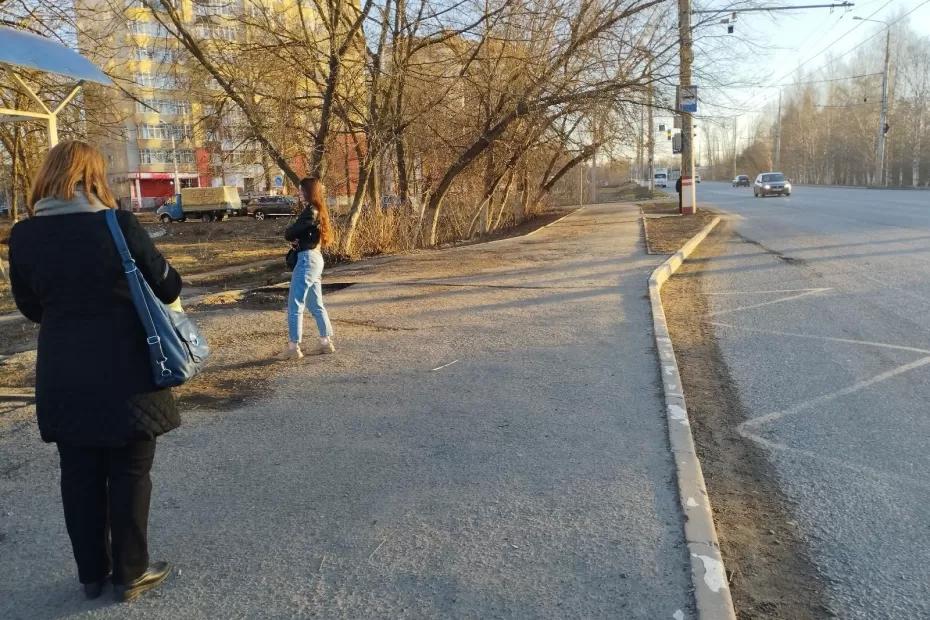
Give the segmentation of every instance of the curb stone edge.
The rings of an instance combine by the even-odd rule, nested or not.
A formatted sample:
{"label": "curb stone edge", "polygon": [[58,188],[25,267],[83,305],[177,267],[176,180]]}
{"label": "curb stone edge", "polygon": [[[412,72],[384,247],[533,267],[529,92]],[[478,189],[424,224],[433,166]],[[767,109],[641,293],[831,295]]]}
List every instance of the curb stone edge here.
{"label": "curb stone edge", "polygon": [[662,286],[680,267],[687,258],[720,222],[720,216],[715,218],[656,269],[649,279],[649,295],[653,318],[654,334],[665,401],[670,446],[675,463],[680,504],[684,519],[684,531],[688,552],[698,620],[735,620],[736,616],[715,528],[712,511],[699,459],[694,446],[681,378],[660,295]]}

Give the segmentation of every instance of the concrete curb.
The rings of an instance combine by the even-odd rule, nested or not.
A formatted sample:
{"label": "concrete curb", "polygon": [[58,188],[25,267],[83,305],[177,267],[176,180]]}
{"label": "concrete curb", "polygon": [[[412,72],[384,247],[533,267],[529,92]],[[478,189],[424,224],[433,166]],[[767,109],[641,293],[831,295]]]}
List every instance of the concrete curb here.
{"label": "concrete curb", "polygon": [[659,359],[665,399],[670,443],[676,466],[680,504],[685,518],[684,530],[689,556],[698,620],[735,620],[736,616],[728,586],[728,582],[714,525],[712,512],[699,460],[695,450],[682,384],[660,294],[662,287],[719,222],[721,218],[717,217],[653,272],[649,280],[649,293],[653,316],[654,333]]}

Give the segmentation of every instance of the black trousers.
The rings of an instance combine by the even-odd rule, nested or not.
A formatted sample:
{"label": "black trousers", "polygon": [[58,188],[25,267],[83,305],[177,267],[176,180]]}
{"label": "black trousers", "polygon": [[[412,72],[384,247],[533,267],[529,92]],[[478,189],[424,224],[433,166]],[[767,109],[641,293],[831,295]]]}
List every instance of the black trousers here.
{"label": "black trousers", "polygon": [[113,583],[126,584],[142,575],[148,565],[147,530],[151,491],[150,471],[154,458],[156,444],[154,440],[133,442],[118,448],[80,446],[58,443],[61,471],[61,488],[65,519],[81,583],[90,583],[101,580],[112,571]]}

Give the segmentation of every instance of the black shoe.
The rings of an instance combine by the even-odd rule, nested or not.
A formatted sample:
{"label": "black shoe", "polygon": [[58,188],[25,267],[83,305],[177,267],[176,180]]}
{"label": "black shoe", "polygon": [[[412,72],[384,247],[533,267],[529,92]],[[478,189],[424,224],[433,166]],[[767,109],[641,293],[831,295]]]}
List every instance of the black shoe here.
{"label": "black shoe", "polygon": [[82,584],[86,599],[91,600],[97,599],[102,595],[103,589],[109,577],[109,575],[96,582]]}
{"label": "black shoe", "polygon": [[127,584],[114,584],[115,597],[117,601],[124,602],[128,602],[134,600],[146,592],[155,588],[165,581],[171,572],[171,565],[167,562],[162,561],[154,563],[138,578]]}

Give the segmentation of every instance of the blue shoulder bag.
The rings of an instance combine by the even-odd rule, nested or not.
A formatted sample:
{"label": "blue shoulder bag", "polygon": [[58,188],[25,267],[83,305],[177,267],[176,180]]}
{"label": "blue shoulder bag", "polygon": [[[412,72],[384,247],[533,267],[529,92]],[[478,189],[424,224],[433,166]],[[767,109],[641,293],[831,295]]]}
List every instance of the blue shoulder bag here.
{"label": "blue shoulder bag", "polygon": [[195,324],[183,313],[171,309],[158,299],[137,267],[118,223],[115,210],[109,208],[105,213],[107,224],[121,258],[134,305],[146,334],[154,381],[158,387],[165,388],[180,386],[198,373],[209,354],[209,347],[206,341],[200,334]]}

